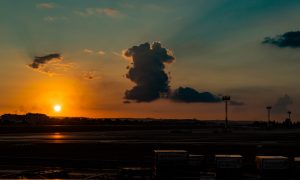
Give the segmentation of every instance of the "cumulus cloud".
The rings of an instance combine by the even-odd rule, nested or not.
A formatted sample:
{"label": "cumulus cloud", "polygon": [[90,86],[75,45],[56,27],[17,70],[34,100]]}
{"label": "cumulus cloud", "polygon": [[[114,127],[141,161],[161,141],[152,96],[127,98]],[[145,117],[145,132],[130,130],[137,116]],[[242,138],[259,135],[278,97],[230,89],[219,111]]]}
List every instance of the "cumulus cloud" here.
{"label": "cumulus cloud", "polygon": [[300,31],[289,31],[291,32],[287,32],[281,35],[277,35],[276,37],[266,37],[262,43],[265,44],[269,44],[282,48],[287,47],[296,48],[300,47]]}
{"label": "cumulus cloud", "polygon": [[197,102],[219,102],[222,100],[220,98],[209,92],[199,92],[193,88],[187,87],[180,87],[172,92],[169,85],[170,81],[170,76],[165,70],[166,65],[171,63],[176,59],[172,51],[168,49],[163,47],[160,42],[155,42],[151,44],[147,43],[141,44],[137,46],[134,46],[124,51],[123,52],[123,56],[128,59],[130,59],[131,65],[127,66],[128,72],[126,77],[136,84],[132,89],[125,91],[125,99],[134,101],[139,102],[150,102],[160,98],[166,98],[176,102],[192,103]]}
{"label": "cumulus cloud", "polygon": [[122,14],[119,11],[113,8],[88,8],[83,11],[76,11],[75,13],[79,15],[84,17],[98,15],[107,15],[105,16],[116,18],[114,17],[118,17]]}
{"label": "cumulus cloud", "polygon": [[173,92],[172,93],[170,97],[173,100],[179,102],[191,103],[202,102],[208,103],[209,102],[213,103],[214,102],[221,102],[221,99],[217,96],[209,92],[199,92],[196,90],[192,88],[188,87],[180,87]]}
{"label": "cumulus cloud", "polygon": [[169,77],[165,70],[165,65],[173,62],[175,58],[171,52],[171,51],[165,48],[158,42],[154,42],[153,44],[145,43],[138,46],[134,46],[126,50],[124,54],[127,57],[132,57],[132,66],[128,67],[129,70],[126,77],[136,84],[133,88],[125,92],[125,99],[134,100],[138,102],[149,102],[158,99],[162,93],[169,93]]}
{"label": "cumulus cloud", "polygon": [[284,113],[288,111],[288,106],[293,104],[293,101],[291,97],[286,94],[283,96],[278,98],[276,103],[273,106],[272,110],[276,113]]}
{"label": "cumulus cloud", "polygon": [[56,6],[55,5],[54,3],[39,3],[41,4],[37,4],[36,7],[42,9],[52,9]]}

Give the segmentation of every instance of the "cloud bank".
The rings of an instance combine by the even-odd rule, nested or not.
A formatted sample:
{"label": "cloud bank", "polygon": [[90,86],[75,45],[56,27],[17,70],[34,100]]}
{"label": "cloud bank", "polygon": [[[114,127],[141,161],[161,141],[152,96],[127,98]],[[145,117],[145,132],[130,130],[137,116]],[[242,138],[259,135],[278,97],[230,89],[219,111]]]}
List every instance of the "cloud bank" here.
{"label": "cloud bank", "polygon": [[180,87],[177,89],[172,93],[170,98],[175,101],[188,103],[203,102],[207,103],[212,102],[221,102],[221,99],[217,96],[216,96],[209,92],[203,92],[201,93],[194,89],[189,87]]}

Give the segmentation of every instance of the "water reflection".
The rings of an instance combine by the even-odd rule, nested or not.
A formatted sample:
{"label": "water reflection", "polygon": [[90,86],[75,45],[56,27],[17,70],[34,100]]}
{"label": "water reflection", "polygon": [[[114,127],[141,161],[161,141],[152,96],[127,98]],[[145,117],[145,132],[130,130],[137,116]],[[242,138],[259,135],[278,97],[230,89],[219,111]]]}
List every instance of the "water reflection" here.
{"label": "water reflection", "polygon": [[56,133],[49,135],[49,140],[50,138],[53,142],[58,143],[62,143],[65,141],[63,141],[65,137],[63,136],[65,135],[60,134],[62,133],[57,132]]}
{"label": "water reflection", "polygon": [[98,132],[52,132],[50,133],[28,133],[6,134],[1,134],[0,139],[0,143],[3,142],[7,142],[38,143],[102,143],[113,142],[118,141],[116,142],[127,141],[137,141],[135,140],[128,140],[123,138],[125,137],[117,132],[102,133]]}

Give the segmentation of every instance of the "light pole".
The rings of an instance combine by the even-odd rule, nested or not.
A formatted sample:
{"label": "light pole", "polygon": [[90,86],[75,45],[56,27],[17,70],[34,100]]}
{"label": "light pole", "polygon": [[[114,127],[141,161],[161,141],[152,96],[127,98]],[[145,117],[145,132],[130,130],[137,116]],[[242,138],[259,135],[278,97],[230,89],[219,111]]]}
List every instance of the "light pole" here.
{"label": "light pole", "polygon": [[230,101],[230,96],[223,96],[222,99],[225,103],[225,129],[229,128],[228,127],[228,101]]}
{"label": "light pole", "polygon": [[269,128],[270,124],[270,115],[272,107],[271,106],[267,106],[266,108],[268,112],[268,123],[267,125]]}

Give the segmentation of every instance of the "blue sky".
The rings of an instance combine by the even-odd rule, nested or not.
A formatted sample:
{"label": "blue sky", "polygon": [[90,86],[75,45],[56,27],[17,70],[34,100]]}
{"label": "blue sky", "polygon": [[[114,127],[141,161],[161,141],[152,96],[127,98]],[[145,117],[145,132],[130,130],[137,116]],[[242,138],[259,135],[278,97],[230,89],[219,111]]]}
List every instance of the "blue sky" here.
{"label": "blue sky", "polygon": [[[123,104],[124,91],[135,85],[128,79],[124,77],[127,72],[126,67],[131,64],[122,57],[122,51],[133,46],[148,42],[160,41],[163,46],[171,50],[176,58],[175,62],[167,66],[167,71],[171,73],[171,79],[170,86],[174,89],[180,86],[187,86],[202,91],[207,91],[217,94],[229,94],[234,97],[236,101],[244,102],[243,106],[232,107],[233,119],[265,119],[265,105],[275,105],[280,98],[286,94],[293,100],[293,104],[286,104],[285,108],[291,109],[295,117],[299,117],[297,106],[300,99],[298,78],[299,60],[300,56],[298,48],[279,48],[261,43],[265,37],[273,37],[286,32],[299,30],[300,21],[298,15],[300,7],[300,2],[295,0],[284,1],[280,0],[187,0],[155,0],[151,1],[133,0],[84,0],[51,0],[47,1],[29,0],[25,1],[9,0],[0,0],[0,44],[1,72],[0,98],[5,100],[0,102],[1,112],[25,112],[33,110],[52,114],[48,109],[43,107],[52,103],[38,103],[47,99],[43,93],[48,94],[46,84],[58,84],[65,82],[66,89],[54,90],[54,99],[58,99],[55,94],[69,94],[62,95],[65,102],[68,98],[76,99],[76,103],[64,103],[75,109],[83,109],[76,115],[91,116],[113,116],[119,113],[127,116],[138,117],[148,116],[161,117],[181,117],[205,119],[219,119],[223,118],[222,104],[208,105],[204,103],[189,104],[169,102],[162,100],[149,103],[137,103]],[[58,75],[50,76],[45,73],[33,71],[25,66],[31,63],[34,56],[39,56],[59,51],[64,57],[63,64],[49,70]],[[36,97],[35,103],[22,104],[22,102],[31,98],[35,91],[30,89],[36,89],[42,97]],[[283,111],[273,116],[279,120],[284,119],[286,115]],[[74,91],[69,89],[83,89],[80,93],[64,93],[60,91]],[[81,76],[93,76],[93,80],[89,81],[82,80]],[[23,95],[15,89],[25,89],[29,91]],[[73,115],[72,111],[68,110],[64,115]],[[174,109],[180,113],[174,115]],[[11,100],[17,97],[21,100]]]}

